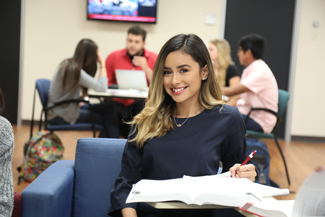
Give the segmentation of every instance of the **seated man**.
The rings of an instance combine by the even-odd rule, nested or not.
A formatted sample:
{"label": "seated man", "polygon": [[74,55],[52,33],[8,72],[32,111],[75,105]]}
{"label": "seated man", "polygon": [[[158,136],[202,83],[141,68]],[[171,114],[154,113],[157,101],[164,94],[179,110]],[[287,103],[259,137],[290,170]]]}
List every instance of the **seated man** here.
{"label": "seated man", "polygon": [[[241,82],[235,86],[223,88],[224,95],[229,96],[240,94],[240,98],[237,102],[237,106],[245,122],[249,110],[254,107],[262,108],[266,108],[276,112],[278,111],[278,88],[276,80],[271,70],[265,62],[261,59],[264,51],[265,38],[256,34],[251,34],[242,37],[239,41],[238,57],[241,65],[246,67],[243,72],[241,78]],[[251,114],[247,124],[247,129],[267,133],[271,132],[276,123],[276,117],[268,112],[262,111],[253,111]]]}
{"label": "seated man", "polygon": [[[141,70],[145,71],[148,85],[149,85],[152,75],[152,71],[158,55],[143,48],[145,45],[146,31],[138,26],[133,26],[129,28],[126,43],[126,48],[112,52],[106,59],[106,66],[108,82],[108,85],[117,84],[115,73],[115,69],[128,69]],[[136,103],[131,99],[114,99],[114,104],[116,107],[119,116],[120,124],[120,135],[125,138],[127,137],[128,133],[128,126],[124,125],[122,120],[127,121],[131,121],[134,116],[141,111],[143,107],[143,103]]]}

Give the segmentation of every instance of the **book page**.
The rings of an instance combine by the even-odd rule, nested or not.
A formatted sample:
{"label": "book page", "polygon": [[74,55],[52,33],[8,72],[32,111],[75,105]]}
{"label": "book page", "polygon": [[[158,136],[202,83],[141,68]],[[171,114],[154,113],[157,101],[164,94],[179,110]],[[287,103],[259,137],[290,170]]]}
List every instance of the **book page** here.
{"label": "book page", "polygon": [[[288,189],[279,189],[251,182],[250,180],[243,178],[219,178],[216,176],[204,176],[200,177],[187,177],[178,179],[162,180],[142,180],[135,184],[128,197],[126,203],[137,202],[152,202],[175,201],[181,201],[188,204],[192,204],[205,205],[212,204],[235,207],[243,206],[246,202],[261,202],[263,196],[284,195],[289,193]],[[226,177],[230,177],[228,173]]]}
{"label": "book page", "polygon": [[298,192],[296,198],[293,210],[293,216],[297,217],[304,216],[308,217],[309,216],[325,216],[325,170],[323,169],[319,171],[315,171],[310,175],[307,178],[303,183]]}
{"label": "book page", "polygon": [[289,195],[290,193],[289,189],[282,189],[274,187],[268,186],[261,184],[257,183],[253,183],[255,184],[249,187],[252,187],[250,188],[251,192],[262,197],[271,197],[276,196]]}
{"label": "book page", "polygon": [[266,217],[291,217],[294,204],[294,200],[276,200],[272,201],[265,201],[258,203],[248,203],[243,206],[238,209],[240,209],[253,214]]}
{"label": "book page", "polygon": [[[281,189],[253,182],[245,178],[230,178],[230,172],[226,172],[218,175],[203,176],[199,177],[193,177],[187,176],[183,178],[192,180],[196,185],[199,189],[199,192],[211,191],[211,186],[214,186],[213,190],[217,193],[218,192],[226,192],[229,194],[237,194],[237,192],[242,192],[240,191],[244,190],[246,194],[247,192],[252,193],[260,197],[267,197],[285,195],[289,194],[289,189]],[[209,189],[205,189],[206,186]],[[219,190],[218,185],[220,188]]]}
{"label": "book page", "polygon": [[136,184],[133,187],[125,203],[140,202],[151,202],[170,201],[177,200],[182,201],[188,204],[192,203],[192,199],[195,197],[193,192],[195,188],[192,181],[181,178],[177,179],[163,180],[141,180]]}
{"label": "book page", "polygon": [[207,178],[231,178],[231,174],[229,170],[228,172],[220,173],[221,174],[209,175],[196,177],[184,175],[183,178],[186,179],[190,179],[194,181],[198,179]]}
{"label": "book page", "polygon": [[204,205],[188,204],[181,202],[177,201],[174,201],[170,202],[147,202],[149,205],[154,207],[158,209],[215,209],[230,208],[227,206],[216,205],[212,204]]}
{"label": "book page", "polygon": [[241,206],[247,202],[258,202],[263,199],[253,194],[251,190],[254,183],[246,179],[226,178],[207,177],[203,177],[202,179],[197,180],[195,184],[197,189],[198,195],[194,200],[197,204],[201,205],[206,204],[216,204],[226,206],[238,207]]}
{"label": "book page", "polygon": [[194,199],[195,203],[200,205],[207,204],[216,204],[226,206],[231,206],[238,207],[244,205],[247,201],[252,202],[260,202],[262,199],[262,197],[267,197],[281,195],[289,195],[289,189],[281,189],[263,185],[256,183],[244,178],[230,178],[230,172],[227,172],[219,175],[215,175],[196,177],[191,177],[187,176],[183,179],[189,179],[193,181],[195,185],[198,196]]}

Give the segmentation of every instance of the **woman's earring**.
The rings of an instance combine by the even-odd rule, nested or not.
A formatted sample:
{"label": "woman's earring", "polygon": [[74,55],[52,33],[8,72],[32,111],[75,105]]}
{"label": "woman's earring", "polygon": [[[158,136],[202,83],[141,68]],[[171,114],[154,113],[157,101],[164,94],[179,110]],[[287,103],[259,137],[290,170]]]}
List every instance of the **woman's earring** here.
{"label": "woman's earring", "polygon": [[204,77],[203,79],[202,77],[202,80],[206,80],[207,78],[208,77]]}

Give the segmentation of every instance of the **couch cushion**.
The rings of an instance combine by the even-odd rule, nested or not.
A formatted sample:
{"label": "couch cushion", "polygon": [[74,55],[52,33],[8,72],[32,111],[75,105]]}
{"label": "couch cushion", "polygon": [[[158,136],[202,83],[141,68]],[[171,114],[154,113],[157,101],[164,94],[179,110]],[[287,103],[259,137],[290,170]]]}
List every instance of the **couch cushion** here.
{"label": "couch cushion", "polygon": [[126,141],[125,139],[112,139],[90,138],[86,138],[84,139],[79,139],[77,144],[75,160],[75,186],[74,193],[73,216],[80,217],[87,217],[91,216],[106,217],[110,207],[110,191],[115,181],[121,170],[121,163],[122,155]]}

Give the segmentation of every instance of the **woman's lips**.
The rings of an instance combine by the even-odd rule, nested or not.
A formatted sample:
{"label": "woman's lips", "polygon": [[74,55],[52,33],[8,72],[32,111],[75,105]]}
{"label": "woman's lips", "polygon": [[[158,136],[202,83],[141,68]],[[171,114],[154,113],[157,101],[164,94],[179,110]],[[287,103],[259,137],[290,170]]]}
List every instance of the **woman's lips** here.
{"label": "woman's lips", "polygon": [[179,88],[171,88],[171,90],[173,93],[173,94],[177,95],[183,93],[187,87],[183,87]]}

